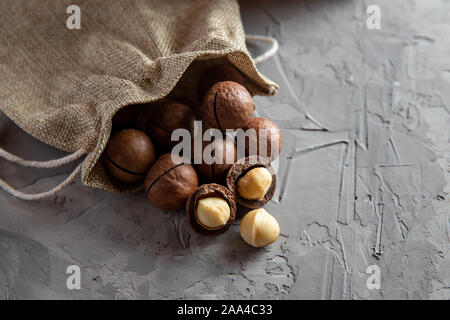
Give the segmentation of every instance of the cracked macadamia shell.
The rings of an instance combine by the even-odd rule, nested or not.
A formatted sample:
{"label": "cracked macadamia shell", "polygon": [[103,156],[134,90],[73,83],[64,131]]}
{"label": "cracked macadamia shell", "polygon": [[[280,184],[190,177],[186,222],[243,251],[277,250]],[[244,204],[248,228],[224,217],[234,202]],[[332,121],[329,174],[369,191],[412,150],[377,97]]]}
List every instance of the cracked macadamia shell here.
{"label": "cracked macadamia shell", "polygon": [[143,180],[148,169],[155,160],[155,150],[152,142],[146,134],[140,131],[133,129],[125,129],[114,134],[110,139],[104,151],[102,159],[105,169],[110,177],[114,180],[126,184],[138,182]]}
{"label": "cracked macadamia shell", "polygon": [[[227,175],[226,182],[228,189],[234,193],[236,197],[236,201],[245,207],[254,209],[263,207],[267,202],[271,200],[275,192],[277,176],[269,160],[263,157],[257,156],[250,156],[250,157],[239,159],[229,170]],[[243,177],[251,170],[259,167],[263,167],[267,169],[270,173],[272,177],[271,185],[270,186],[262,199],[247,199],[241,196],[238,191],[238,186],[237,186],[239,179]]]}
{"label": "cracked macadamia shell", "polygon": [[251,96],[245,87],[233,81],[225,81],[217,83],[207,90],[203,98],[201,110],[202,118],[206,120],[210,126],[224,131],[227,129],[236,129],[244,127],[250,120],[252,116],[255,107]]}
{"label": "cracked macadamia shell", "polygon": [[198,179],[197,174],[192,165],[184,163],[183,159],[174,155],[174,160],[169,152],[160,156],[148,172],[145,178],[145,188],[147,196],[150,202],[157,207],[163,210],[179,210],[184,208],[186,201],[198,186]]}
{"label": "cracked macadamia shell", "polygon": [[[236,206],[235,197],[233,193],[225,187],[214,183],[202,185],[191,195],[186,203],[186,214],[193,229],[202,235],[215,236],[219,235],[227,231],[235,220],[236,214]],[[229,218],[225,225],[215,229],[205,227],[199,220],[196,213],[199,200],[212,197],[219,197],[227,202],[230,210],[229,214]]]}

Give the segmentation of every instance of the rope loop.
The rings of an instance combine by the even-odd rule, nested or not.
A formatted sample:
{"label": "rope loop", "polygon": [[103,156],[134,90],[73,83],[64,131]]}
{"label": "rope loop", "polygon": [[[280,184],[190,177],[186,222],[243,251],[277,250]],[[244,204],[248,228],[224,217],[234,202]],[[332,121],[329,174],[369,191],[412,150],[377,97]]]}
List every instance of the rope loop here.
{"label": "rope loop", "polygon": [[253,59],[254,63],[258,64],[267,60],[273,56],[275,55],[279,48],[279,44],[277,40],[275,38],[266,36],[254,35],[246,35],[246,40],[249,41],[258,41],[272,44],[271,48],[269,49],[263,54]]}
{"label": "rope loop", "polygon": [[[35,161],[25,160],[4,150],[5,149],[0,148],[0,157],[12,162],[26,167],[43,168],[56,168],[70,163],[78,159],[85,154],[84,150],[79,150],[73,153],[58,159],[46,161]],[[72,182],[81,171],[82,164],[79,164],[71,174],[62,182],[51,190],[45,192],[33,194],[29,194],[21,192],[11,186],[2,179],[0,179],[0,188],[1,188],[12,195],[23,200],[36,200],[48,198],[54,195],[63,189]]]}

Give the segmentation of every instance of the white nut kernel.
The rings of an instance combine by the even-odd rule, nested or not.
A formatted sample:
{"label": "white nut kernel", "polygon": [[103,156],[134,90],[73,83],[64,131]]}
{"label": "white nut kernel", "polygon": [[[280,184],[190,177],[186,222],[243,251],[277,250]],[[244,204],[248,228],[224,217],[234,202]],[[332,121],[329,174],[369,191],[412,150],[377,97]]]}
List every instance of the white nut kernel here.
{"label": "white nut kernel", "polygon": [[253,210],[247,213],[243,218],[241,222],[240,229],[240,234],[244,241],[250,245],[258,248],[266,246],[274,242],[278,237],[280,233],[280,228],[277,220],[264,209],[260,207],[259,209]]}
{"label": "white nut kernel", "polygon": [[227,202],[223,199],[219,197],[208,197],[199,200],[197,205],[196,212],[196,217],[198,222],[204,227],[208,229],[216,229],[226,225],[230,217],[230,208]]}
{"label": "white nut kernel", "polygon": [[269,189],[272,183],[272,176],[268,169],[264,167],[258,167],[248,171],[246,174],[237,181],[237,188],[238,194],[242,197],[246,199],[251,200],[263,199],[265,195]]}

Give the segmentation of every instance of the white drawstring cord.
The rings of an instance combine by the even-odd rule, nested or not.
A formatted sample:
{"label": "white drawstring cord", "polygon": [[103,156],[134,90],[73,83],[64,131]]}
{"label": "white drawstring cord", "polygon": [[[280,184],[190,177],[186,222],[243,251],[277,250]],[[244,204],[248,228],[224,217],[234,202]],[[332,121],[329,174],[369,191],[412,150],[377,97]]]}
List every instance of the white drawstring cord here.
{"label": "white drawstring cord", "polygon": [[52,196],[63,189],[73,181],[77,175],[81,172],[81,168],[82,164],[79,164],[76,169],[72,172],[68,178],[54,188],[46,192],[39,193],[33,194],[29,194],[21,192],[7,184],[4,180],[0,179],[0,187],[12,195],[23,200],[37,200],[47,198]]}
{"label": "white drawstring cord", "polygon": [[279,48],[279,46],[278,42],[275,38],[266,36],[254,35],[246,35],[246,40],[251,41],[259,41],[263,42],[270,43],[272,44],[271,48],[268,50],[263,54],[253,59],[254,63],[257,64],[265,61],[271,57],[275,55]]}
{"label": "white drawstring cord", "polygon": [[[46,161],[33,161],[25,160],[4,150],[5,149],[0,148],[0,157],[12,162],[23,166],[39,168],[52,168],[59,167],[72,162],[81,157],[85,152],[81,149],[71,154],[66,156],[59,159],[52,160]],[[47,198],[52,196],[63,189],[74,180],[77,175],[81,172],[81,163],[70,175],[68,178],[54,188],[46,192],[39,193],[35,194],[27,194],[19,191],[8,184],[4,180],[0,179],[0,187],[12,195],[18,198],[25,200],[37,200]]]}
{"label": "white drawstring cord", "polygon": [[52,168],[59,167],[66,164],[70,163],[82,156],[85,152],[83,150],[79,150],[73,153],[59,159],[52,160],[46,161],[33,161],[25,160],[4,150],[4,149],[0,148],[0,157],[12,162],[28,167],[43,168]]}

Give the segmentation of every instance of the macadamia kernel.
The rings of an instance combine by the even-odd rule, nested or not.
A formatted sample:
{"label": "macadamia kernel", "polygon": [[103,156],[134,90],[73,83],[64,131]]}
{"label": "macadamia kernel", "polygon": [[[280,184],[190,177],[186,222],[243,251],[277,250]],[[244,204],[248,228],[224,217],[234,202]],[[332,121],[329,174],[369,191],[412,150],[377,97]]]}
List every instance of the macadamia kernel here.
{"label": "macadamia kernel", "polygon": [[238,194],[242,197],[246,199],[252,200],[263,199],[265,195],[270,187],[272,183],[272,176],[268,169],[261,167],[257,167],[247,172],[243,177],[238,180],[237,184],[237,188]]}
{"label": "macadamia kernel", "polygon": [[260,208],[249,212],[245,215],[241,222],[240,227],[240,232],[241,236],[246,243],[257,248],[266,246],[274,242],[278,237],[280,233],[280,228],[277,220],[264,209]]}
{"label": "macadamia kernel", "polygon": [[199,200],[197,205],[196,214],[197,219],[200,224],[207,228],[218,228],[224,226],[228,221],[230,217],[230,208],[226,200],[219,197],[208,197]]}

